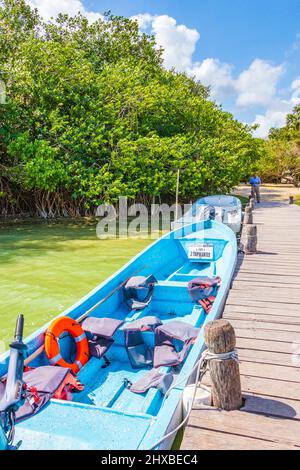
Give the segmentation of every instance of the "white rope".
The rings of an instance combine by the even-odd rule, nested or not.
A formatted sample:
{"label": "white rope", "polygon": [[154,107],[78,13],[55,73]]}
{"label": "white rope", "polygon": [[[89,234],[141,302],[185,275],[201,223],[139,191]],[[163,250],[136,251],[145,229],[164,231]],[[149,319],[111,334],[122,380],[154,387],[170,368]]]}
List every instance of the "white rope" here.
{"label": "white rope", "polygon": [[234,360],[238,362],[239,361],[237,349],[234,349],[226,353],[211,353],[208,349],[204,351],[203,354],[205,357],[206,361],[215,360]]}
{"label": "white rope", "polygon": [[197,369],[196,377],[194,387],[193,395],[190,407],[186,416],[176,428],[166,434],[153,445],[149,450],[153,450],[164,441],[180,430],[183,425],[187,422],[190,416],[193,406],[196,395],[198,384],[201,381],[207,370],[207,366],[209,361],[214,360],[234,360],[238,362],[238,353],[236,349],[233,350],[226,353],[219,353],[221,354],[212,353],[207,349],[202,352],[200,359],[196,363],[193,368],[188,375],[184,376],[180,381],[176,381],[174,385],[171,386],[165,395],[161,407],[162,407],[166,399],[172,390],[190,377],[194,372]]}

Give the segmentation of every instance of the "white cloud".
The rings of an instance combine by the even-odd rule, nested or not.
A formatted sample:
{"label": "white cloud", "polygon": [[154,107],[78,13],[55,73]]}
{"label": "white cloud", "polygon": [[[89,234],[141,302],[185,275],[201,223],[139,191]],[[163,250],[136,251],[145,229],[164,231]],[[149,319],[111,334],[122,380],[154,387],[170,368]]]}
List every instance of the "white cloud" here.
{"label": "white cloud", "polygon": [[[300,76],[292,82],[290,92],[290,97],[285,100],[278,98],[277,89],[280,78],[285,68],[281,65],[274,66],[267,62],[258,58],[253,61],[248,68],[235,77],[233,65],[222,62],[216,58],[207,58],[201,62],[193,62],[193,57],[200,34],[197,30],[177,23],[175,19],[167,15],[152,15],[147,12],[130,17],[138,22],[140,30],[147,30],[154,35],[158,46],[164,49],[163,56],[165,68],[174,68],[179,71],[185,71],[188,75],[193,76],[203,84],[211,87],[211,97],[221,102],[229,96],[235,99],[237,108],[251,108],[257,106],[263,106],[266,110],[265,114],[257,114],[254,123],[261,126],[256,132],[256,136],[265,137],[271,127],[283,126],[285,124],[286,114],[290,112],[294,106],[300,102]],[[26,0],[29,5],[38,9],[41,15],[47,20],[61,12],[73,15],[79,12],[83,13],[91,22],[103,17],[99,13],[86,10],[81,0]],[[300,34],[292,47],[297,48],[299,44]]]}
{"label": "white cloud", "polygon": [[238,94],[236,102],[237,106],[242,107],[249,107],[259,105],[264,105],[266,106],[270,104],[276,93],[278,81],[284,70],[283,66],[273,66],[266,62],[260,59],[255,59],[252,63],[249,68],[241,73],[236,81],[236,85],[235,86]]}
{"label": "white cloud", "polygon": [[232,66],[226,63],[222,63],[217,59],[212,58],[208,58],[201,62],[197,62],[193,64],[193,66],[187,69],[187,73],[192,76],[195,76],[196,79],[200,81],[203,85],[211,87],[211,96],[216,99],[224,97],[233,91],[235,85],[234,81],[232,77]]}
{"label": "white cloud", "polygon": [[152,30],[155,34],[157,43],[165,49],[163,54],[165,66],[168,68],[174,67],[178,70],[182,71],[191,66],[192,62],[192,57],[195,50],[196,44],[200,37],[200,35],[197,30],[188,28],[184,25],[178,25],[175,19],[166,15],[156,16],[152,23]]}
{"label": "white cloud", "polygon": [[287,113],[286,111],[272,110],[268,110],[264,115],[262,114],[257,115],[253,124],[258,124],[259,128],[255,132],[255,136],[263,138],[267,136],[271,127],[282,127],[285,125]]}
{"label": "white cloud", "polygon": [[27,0],[27,2],[31,8],[37,8],[40,14],[44,19],[48,20],[52,17],[56,17],[60,13],[67,13],[71,16],[75,15],[79,12],[83,14],[87,17],[90,22],[94,22],[103,16],[98,13],[86,10],[83,4],[80,0]]}
{"label": "white cloud", "polygon": [[270,128],[275,127],[283,127],[286,123],[286,119],[287,115],[291,112],[296,105],[300,104],[300,76],[291,83],[290,89],[290,95],[289,99],[285,100],[276,98],[265,114],[260,114],[256,115],[255,120],[252,124],[259,124],[260,127],[256,130],[255,135],[258,137],[265,137],[268,135]]}
{"label": "white cloud", "polygon": [[292,83],[291,87],[292,93],[291,102],[293,106],[296,106],[300,101],[300,75],[299,77],[295,79]]}
{"label": "white cloud", "polygon": [[246,71],[245,69],[237,78],[233,78],[233,68],[230,64],[222,63],[217,58],[208,58],[200,62],[193,63],[193,56],[200,34],[197,30],[191,29],[184,25],[179,25],[174,18],[166,15],[152,15],[147,13],[137,15],[132,18],[137,20],[141,30],[145,30],[149,29],[155,36],[156,41],[158,45],[163,47],[164,51],[163,55],[164,63],[167,68],[174,68],[179,71],[185,71],[190,75],[195,77],[205,85],[211,87],[211,93],[213,98],[221,101],[230,94],[234,96],[238,107],[268,106],[271,102],[276,94],[277,85],[280,77],[284,71],[283,65],[274,66],[263,60],[259,59],[255,59]]}
{"label": "white cloud", "polygon": [[131,17],[132,20],[136,20],[138,23],[140,29],[143,30],[147,29],[151,24],[153,19],[154,19],[154,16],[148,13],[144,13],[142,14],[138,14]]}
{"label": "white cloud", "polygon": [[138,21],[140,29],[145,29],[150,28],[151,33],[155,35],[157,45],[164,49],[163,56],[165,68],[174,68],[179,71],[186,71],[187,68],[192,66],[192,58],[198,41],[200,37],[199,32],[195,29],[191,29],[184,25],[177,23],[175,19],[167,15],[151,15],[147,13],[133,16],[132,18]]}

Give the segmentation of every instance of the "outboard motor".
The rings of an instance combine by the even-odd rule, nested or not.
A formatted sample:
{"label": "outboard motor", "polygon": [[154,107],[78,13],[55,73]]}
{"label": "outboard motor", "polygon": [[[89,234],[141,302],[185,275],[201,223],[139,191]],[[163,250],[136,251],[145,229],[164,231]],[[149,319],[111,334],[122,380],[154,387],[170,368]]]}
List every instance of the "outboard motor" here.
{"label": "outboard motor", "polygon": [[17,317],[15,333],[13,342],[10,345],[10,356],[5,390],[0,403],[0,425],[5,433],[7,442],[6,448],[11,450],[14,437],[15,421],[15,416],[18,409],[24,403],[25,395],[25,391],[23,385],[23,380],[24,358],[27,347],[22,341],[23,337],[24,318],[22,314]]}

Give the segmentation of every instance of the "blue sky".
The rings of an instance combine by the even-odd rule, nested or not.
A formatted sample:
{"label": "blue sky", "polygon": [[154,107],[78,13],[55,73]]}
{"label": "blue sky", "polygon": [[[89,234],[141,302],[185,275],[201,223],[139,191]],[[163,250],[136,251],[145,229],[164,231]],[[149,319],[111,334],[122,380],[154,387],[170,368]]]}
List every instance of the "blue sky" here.
{"label": "blue sky", "polygon": [[107,10],[115,14],[138,18],[141,30],[154,33],[158,43],[164,47],[165,66],[182,70],[195,77],[212,88],[212,98],[244,122],[261,124],[257,135],[265,136],[271,126],[280,126],[284,124],[286,114],[300,101],[300,0],[151,0],[131,1],[125,0],[28,0],[29,4],[37,6],[46,18],[62,10],[71,14],[79,10],[86,13],[92,20]]}

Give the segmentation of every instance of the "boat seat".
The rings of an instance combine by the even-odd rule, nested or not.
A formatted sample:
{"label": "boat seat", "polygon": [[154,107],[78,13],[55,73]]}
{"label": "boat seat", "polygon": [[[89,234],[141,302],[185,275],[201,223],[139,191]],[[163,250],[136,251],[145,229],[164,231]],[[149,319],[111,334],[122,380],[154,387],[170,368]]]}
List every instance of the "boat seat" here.
{"label": "boat seat", "polygon": [[182,288],[187,286],[187,282],[185,281],[167,280],[163,281],[159,281],[156,287],[163,286],[171,287]]}

